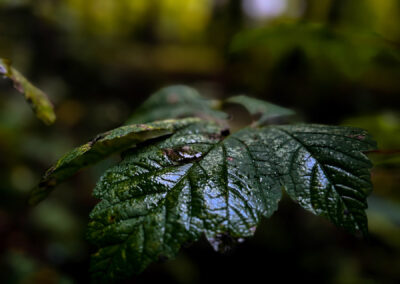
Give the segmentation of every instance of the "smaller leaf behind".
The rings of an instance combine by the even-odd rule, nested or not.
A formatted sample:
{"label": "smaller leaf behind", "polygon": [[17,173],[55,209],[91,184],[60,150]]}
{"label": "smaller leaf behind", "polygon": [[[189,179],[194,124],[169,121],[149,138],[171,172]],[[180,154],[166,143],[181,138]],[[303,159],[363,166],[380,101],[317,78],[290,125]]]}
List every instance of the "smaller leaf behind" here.
{"label": "smaller leaf behind", "polygon": [[81,146],[76,148],[65,155],[52,167],[48,170],[37,187],[31,192],[29,203],[36,204],[46,198],[56,185],[68,178],[84,167],[98,162],[104,159],[114,153],[121,152],[147,140],[156,138],[174,133],[178,129],[185,126],[200,121],[196,118],[188,118],[180,120],[168,120],[145,124],[136,124],[123,126],[99,135],[91,141]]}
{"label": "smaller leaf behind", "polygon": [[199,117],[204,119],[223,120],[227,118],[227,114],[223,112],[213,109],[213,102],[202,97],[197,90],[183,85],[177,85],[175,86],[171,86],[161,89],[155,93],[138,108],[135,111],[132,116],[128,119],[127,124],[136,123],[145,123],[158,120],[175,118],[194,117]]}
{"label": "smaller leaf behind", "polygon": [[37,117],[43,122],[48,125],[53,124],[56,118],[52,104],[49,100],[47,95],[42,91],[31,84],[21,73],[11,66],[11,62],[9,60],[0,58],[0,74],[12,80],[15,88],[20,92],[24,94],[26,100],[30,105]]}
{"label": "smaller leaf behind", "polygon": [[240,95],[229,98],[224,102],[229,103],[239,104],[246,108],[247,111],[253,116],[259,116],[257,123],[258,125],[262,125],[266,123],[270,120],[273,120],[277,118],[289,116],[296,114],[294,111],[265,101],[253,98],[244,95]]}

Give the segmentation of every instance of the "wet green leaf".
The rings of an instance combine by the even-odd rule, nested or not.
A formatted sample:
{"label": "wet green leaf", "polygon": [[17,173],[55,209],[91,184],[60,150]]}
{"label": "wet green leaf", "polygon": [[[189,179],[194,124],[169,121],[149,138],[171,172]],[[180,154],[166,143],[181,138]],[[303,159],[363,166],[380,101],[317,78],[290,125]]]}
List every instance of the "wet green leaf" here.
{"label": "wet green leaf", "polygon": [[155,93],[138,108],[136,110],[132,116],[128,119],[127,123],[144,123],[163,119],[192,117],[199,117],[205,119],[222,120],[227,118],[227,114],[223,112],[213,109],[213,101],[203,98],[195,89],[181,85],[177,85],[164,88]]}
{"label": "wet green leaf", "polygon": [[11,66],[11,62],[8,60],[0,58],[0,74],[12,80],[14,85],[15,89],[24,94],[26,100],[31,106],[34,112],[39,119],[48,125],[53,124],[56,118],[52,104],[49,100],[47,95],[42,91],[31,84],[21,73]]}
{"label": "wet green leaf", "polygon": [[204,233],[215,250],[225,250],[225,246],[238,242],[252,235],[262,216],[269,218],[277,208],[281,195],[282,184],[291,196],[305,208],[318,215],[325,216],[336,224],[352,232],[366,230],[365,199],[370,190],[369,173],[370,162],[360,151],[371,149],[375,145],[365,131],[349,128],[312,125],[304,126],[286,126],[259,128],[247,128],[224,138],[225,131],[213,123],[202,122],[183,128],[170,137],[155,144],[135,149],[118,165],[106,171],[95,188],[94,195],[101,200],[90,215],[88,238],[99,249],[92,257],[91,271],[94,279],[105,282],[118,280],[135,273],[139,273],[151,263],[161,258],[175,256],[183,243],[195,241]]}
{"label": "wet green leaf", "polygon": [[92,271],[95,277],[106,281],[118,279],[134,272],[139,273],[150,263],[161,257],[171,257],[176,254],[182,243],[195,240],[204,232],[215,249],[223,249],[223,238],[238,239],[252,235],[261,216],[271,216],[276,209],[281,193],[279,181],[272,178],[274,174],[268,164],[267,153],[260,154],[256,159],[252,156],[261,146],[258,141],[251,138],[251,130],[245,130],[223,140],[220,127],[210,123],[202,123],[189,126],[179,131],[167,140],[139,149],[128,155],[121,164],[109,170],[103,175],[94,192],[95,196],[102,200],[92,212],[88,235],[90,240],[101,249],[93,256]]}
{"label": "wet green leaf", "polygon": [[180,120],[168,120],[144,124],[136,124],[123,126],[99,135],[89,142],[73,150],[60,159],[55,165],[48,170],[37,187],[31,192],[30,203],[35,204],[44,199],[54,188],[58,184],[71,176],[81,169],[87,166],[98,162],[114,153],[121,152],[138,144],[148,140],[171,134],[179,128],[198,121],[200,119],[194,118],[188,118]]}
{"label": "wet green leaf", "polygon": [[368,231],[365,210],[367,206],[366,198],[372,192],[372,187],[369,170],[372,166],[371,161],[361,152],[376,149],[376,144],[365,130],[354,128],[317,125],[299,125],[297,126],[279,126],[266,128],[264,132],[268,138],[264,140],[272,150],[277,161],[282,183],[290,196],[299,202],[302,207],[317,215],[324,216],[338,226],[342,227],[348,231],[354,233],[358,231],[366,235]]}
{"label": "wet green leaf", "polygon": [[260,125],[264,124],[269,121],[281,117],[290,116],[296,113],[292,110],[281,107],[277,105],[243,95],[238,95],[240,96],[235,96],[230,98],[225,101],[227,103],[232,103],[239,104],[246,108],[251,115],[259,117],[257,123]]}

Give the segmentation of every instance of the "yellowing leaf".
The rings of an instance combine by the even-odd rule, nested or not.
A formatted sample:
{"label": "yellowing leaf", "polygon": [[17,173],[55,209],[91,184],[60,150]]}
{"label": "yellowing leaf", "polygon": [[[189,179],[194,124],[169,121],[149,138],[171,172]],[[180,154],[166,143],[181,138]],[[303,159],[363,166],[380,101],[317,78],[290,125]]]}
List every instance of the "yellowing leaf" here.
{"label": "yellowing leaf", "polygon": [[54,112],[53,106],[45,93],[31,84],[21,73],[11,66],[11,62],[8,60],[0,58],[0,74],[12,80],[14,85],[15,89],[24,94],[25,98],[30,105],[37,117],[47,125],[54,123],[56,116]]}
{"label": "yellowing leaf", "polygon": [[171,134],[178,129],[199,120],[195,118],[189,118],[181,120],[169,120],[145,124],[136,124],[123,126],[99,135],[91,141],[81,146],[76,148],[65,155],[52,167],[48,170],[37,187],[31,192],[30,203],[35,204],[44,199],[54,188],[58,184],[71,176],[81,169],[89,165],[99,162],[114,153],[121,152],[147,140],[152,139]]}

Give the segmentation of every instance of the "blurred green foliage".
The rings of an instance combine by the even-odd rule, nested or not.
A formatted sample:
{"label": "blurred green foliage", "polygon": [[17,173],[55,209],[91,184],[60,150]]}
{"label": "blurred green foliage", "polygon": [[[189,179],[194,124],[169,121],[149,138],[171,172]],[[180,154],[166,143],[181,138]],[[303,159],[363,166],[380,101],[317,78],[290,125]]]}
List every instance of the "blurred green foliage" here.
{"label": "blurred green foliage", "polygon": [[[296,109],[304,121],[359,126],[371,132],[380,146],[380,152],[367,154],[377,163],[373,170],[374,194],[371,198],[369,212],[371,240],[367,242],[356,239],[305,213],[289,202],[280,202],[280,212],[260,226],[255,239],[240,246],[229,256],[216,255],[205,245],[200,244],[182,252],[176,261],[152,266],[142,277],[132,279],[140,283],[154,281],[181,283],[251,282],[265,276],[265,270],[282,281],[305,279],[320,283],[397,283],[400,278],[399,211],[400,197],[399,148],[400,66],[397,55],[400,47],[400,2],[395,0],[270,0],[269,8],[254,0],[85,0],[0,0],[0,56],[11,59],[17,69],[50,95],[55,105],[58,121],[48,130],[33,118],[29,108],[4,79],[0,81],[0,224],[1,282],[20,283],[27,273],[53,275],[46,278],[27,278],[31,283],[57,283],[59,275],[75,282],[87,282],[88,257],[91,250],[86,243],[83,230],[88,213],[95,203],[89,194],[100,173],[118,159],[108,160],[64,185],[69,190],[60,190],[40,208],[28,209],[25,203],[28,191],[39,180],[42,173],[63,153],[100,133],[121,125],[148,94],[167,84],[186,83],[195,86],[212,99],[243,93]],[[241,108],[232,108],[233,121],[240,122],[246,118]],[[59,234],[52,232],[64,218],[69,220]],[[232,53],[231,48],[238,45],[239,38],[246,49]],[[291,274],[285,273],[290,265]],[[288,218],[293,226],[286,225]],[[183,262],[188,269],[181,269]]]}
{"label": "blurred green foliage", "polygon": [[231,48],[232,52],[239,53],[254,46],[258,49],[255,51],[262,54],[268,51],[269,60],[273,65],[286,54],[294,50],[299,49],[311,64],[313,69],[315,69],[314,76],[327,76],[326,72],[334,72],[342,76],[351,80],[357,80],[376,65],[379,65],[378,56],[386,56],[391,61],[399,63],[400,58],[400,54],[396,46],[388,43],[383,38],[360,29],[346,30],[335,30],[326,25],[319,23],[282,23],[271,25],[265,28],[253,30],[239,34],[234,40]]}

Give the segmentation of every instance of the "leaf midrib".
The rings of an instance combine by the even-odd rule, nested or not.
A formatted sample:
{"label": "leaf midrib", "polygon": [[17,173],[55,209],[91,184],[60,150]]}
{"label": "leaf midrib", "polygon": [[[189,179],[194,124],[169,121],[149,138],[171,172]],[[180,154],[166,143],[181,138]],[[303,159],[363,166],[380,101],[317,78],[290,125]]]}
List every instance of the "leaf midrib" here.
{"label": "leaf midrib", "polygon": [[[327,174],[326,170],[324,166],[314,155],[307,147],[307,146],[302,143],[299,139],[292,135],[287,131],[283,129],[278,127],[274,127],[274,128],[290,137],[294,140],[304,149],[317,161],[320,166],[323,173],[329,182],[331,186],[335,191],[342,202],[346,210],[348,210],[351,215],[352,221],[356,223],[359,230],[360,229],[362,228],[359,223],[356,219],[351,209],[350,211],[349,208],[346,202],[336,188],[335,184],[333,183]],[[316,213],[316,210],[311,202],[311,205],[313,208]],[[328,210],[327,210],[329,215],[330,215],[330,211]],[[329,219],[334,220],[334,217]],[[327,196],[326,194],[325,199]]]}

